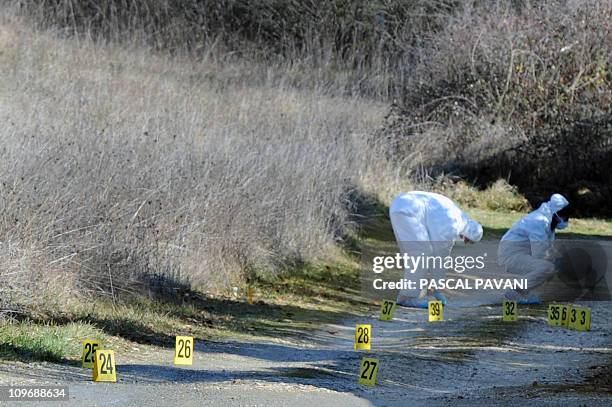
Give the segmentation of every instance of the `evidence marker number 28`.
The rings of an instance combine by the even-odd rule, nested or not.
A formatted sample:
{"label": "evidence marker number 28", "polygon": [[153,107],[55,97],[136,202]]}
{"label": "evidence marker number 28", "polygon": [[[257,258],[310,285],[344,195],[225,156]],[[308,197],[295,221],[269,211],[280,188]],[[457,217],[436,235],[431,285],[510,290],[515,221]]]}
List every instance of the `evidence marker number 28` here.
{"label": "evidence marker number 28", "polygon": [[355,350],[371,350],[371,344],[372,328],[370,324],[356,324],[354,347]]}

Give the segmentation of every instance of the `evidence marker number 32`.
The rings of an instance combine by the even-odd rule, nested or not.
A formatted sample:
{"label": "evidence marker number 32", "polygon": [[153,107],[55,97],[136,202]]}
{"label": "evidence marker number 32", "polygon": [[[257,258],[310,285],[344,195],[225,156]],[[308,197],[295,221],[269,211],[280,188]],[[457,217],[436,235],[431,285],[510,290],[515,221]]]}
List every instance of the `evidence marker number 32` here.
{"label": "evidence marker number 32", "polygon": [[517,319],[518,314],[517,309],[517,303],[516,301],[504,300],[502,308],[503,316],[503,321],[510,322],[516,321]]}

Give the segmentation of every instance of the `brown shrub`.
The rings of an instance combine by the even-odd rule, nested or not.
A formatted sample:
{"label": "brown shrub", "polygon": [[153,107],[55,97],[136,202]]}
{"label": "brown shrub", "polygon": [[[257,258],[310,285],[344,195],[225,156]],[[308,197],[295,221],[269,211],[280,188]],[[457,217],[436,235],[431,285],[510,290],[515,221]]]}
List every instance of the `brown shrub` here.
{"label": "brown shrub", "polygon": [[407,75],[407,88],[402,102],[389,117],[383,135],[395,145],[394,154],[406,159],[409,167],[424,166],[431,172],[452,172],[467,176],[482,186],[501,178],[507,179],[535,202],[556,190],[573,195],[570,185],[583,182],[599,184],[601,188],[612,182],[608,168],[612,163],[612,45],[611,36],[612,4],[607,0],[530,3],[514,9],[503,5],[467,7],[449,19],[446,27],[425,40],[416,56],[416,63]]}

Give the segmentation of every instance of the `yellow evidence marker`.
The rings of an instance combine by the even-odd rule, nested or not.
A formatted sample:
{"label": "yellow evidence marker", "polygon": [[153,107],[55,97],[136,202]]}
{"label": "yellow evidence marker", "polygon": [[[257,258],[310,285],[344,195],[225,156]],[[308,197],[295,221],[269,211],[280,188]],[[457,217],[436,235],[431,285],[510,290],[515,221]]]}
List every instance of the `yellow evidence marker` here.
{"label": "yellow evidence marker", "polygon": [[354,346],[354,350],[371,350],[371,343],[372,329],[370,324],[358,324],[356,326]]}
{"label": "yellow evidence marker", "polygon": [[372,358],[362,358],[360,365],[358,381],[359,384],[374,386],[376,385],[378,371],[379,369],[379,360]]}
{"label": "yellow evidence marker", "polygon": [[548,326],[567,326],[568,316],[568,306],[560,304],[550,304],[548,308]]}
{"label": "yellow evidence marker", "polygon": [[568,328],[580,331],[586,331],[590,330],[591,316],[591,309],[587,307],[578,307],[572,306],[569,312],[569,319]]}
{"label": "yellow evidence marker", "polygon": [[569,312],[571,308],[571,306],[567,305],[561,305],[560,311],[561,315],[561,326],[566,327],[567,329],[569,322]]}
{"label": "yellow evidence marker", "polygon": [[190,336],[176,336],[176,342],[174,362],[175,365],[193,365],[193,356],[194,338]]}
{"label": "yellow evidence marker", "polygon": [[93,380],[97,382],[116,382],[116,370],[115,365],[114,350],[107,350],[97,349],[94,355]]}
{"label": "yellow evidence marker", "polygon": [[443,321],[443,306],[441,301],[429,301],[428,305],[429,317],[429,322],[438,321]]}
{"label": "yellow evidence marker", "polygon": [[396,301],[384,300],[381,305],[381,310],[379,319],[383,321],[388,321],[392,320],[396,307]]}
{"label": "yellow evidence marker", "polygon": [[503,317],[503,321],[510,322],[516,321],[518,316],[517,303],[516,301],[511,301],[506,299],[503,303],[502,309]]}
{"label": "yellow evidence marker", "polygon": [[95,351],[101,347],[103,343],[99,340],[95,340],[89,339],[82,342],[82,367],[87,368],[93,368]]}

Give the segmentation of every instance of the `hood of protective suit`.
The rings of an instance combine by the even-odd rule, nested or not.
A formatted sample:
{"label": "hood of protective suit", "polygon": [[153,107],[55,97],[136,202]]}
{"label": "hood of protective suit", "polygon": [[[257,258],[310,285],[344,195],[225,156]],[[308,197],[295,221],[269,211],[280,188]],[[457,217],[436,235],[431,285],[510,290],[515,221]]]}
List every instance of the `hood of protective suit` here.
{"label": "hood of protective suit", "polygon": [[567,199],[562,195],[557,193],[556,193],[551,196],[551,197],[548,203],[549,206],[552,212],[555,213],[566,207],[569,203]]}
{"label": "hood of protective suit", "polygon": [[[527,242],[526,249],[531,245],[530,251],[535,258],[545,258],[550,247],[550,243],[555,239],[555,234],[550,227],[554,214],[568,205],[569,203],[563,195],[559,194],[553,194],[548,202],[543,203],[539,208],[524,216],[518,221],[506,232],[502,238],[502,242]],[[505,247],[515,248],[520,247],[518,244],[510,244]]]}
{"label": "hood of protective suit", "polygon": [[548,226],[550,226],[550,223],[554,214],[566,207],[569,203],[567,199],[561,194],[556,193],[551,196],[550,200],[540,205],[540,207],[536,210],[527,215],[529,217],[531,214],[534,217],[546,218]]}
{"label": "hood of protective suit", "polygon": [[554,232],[550,230],[550,225],[554,214],[564,208],[569,204],[568,200],[561,194],[556,193],[551,196],[550,200],[540,205],[539,208],[531,212],[516,222],[504,236],[501,240],[513,240],[517,241],[526,240],[537,240],[541,241],[546,240],[552,240],[554,237]]}
{"label": "hood of protective suit", "polygon": [[464,228],[461,234],[469,239],[474,242],[478,242],[482,239],[483,233],[483,229],[481,225],[477,222],[472,219],[468,219]]}

